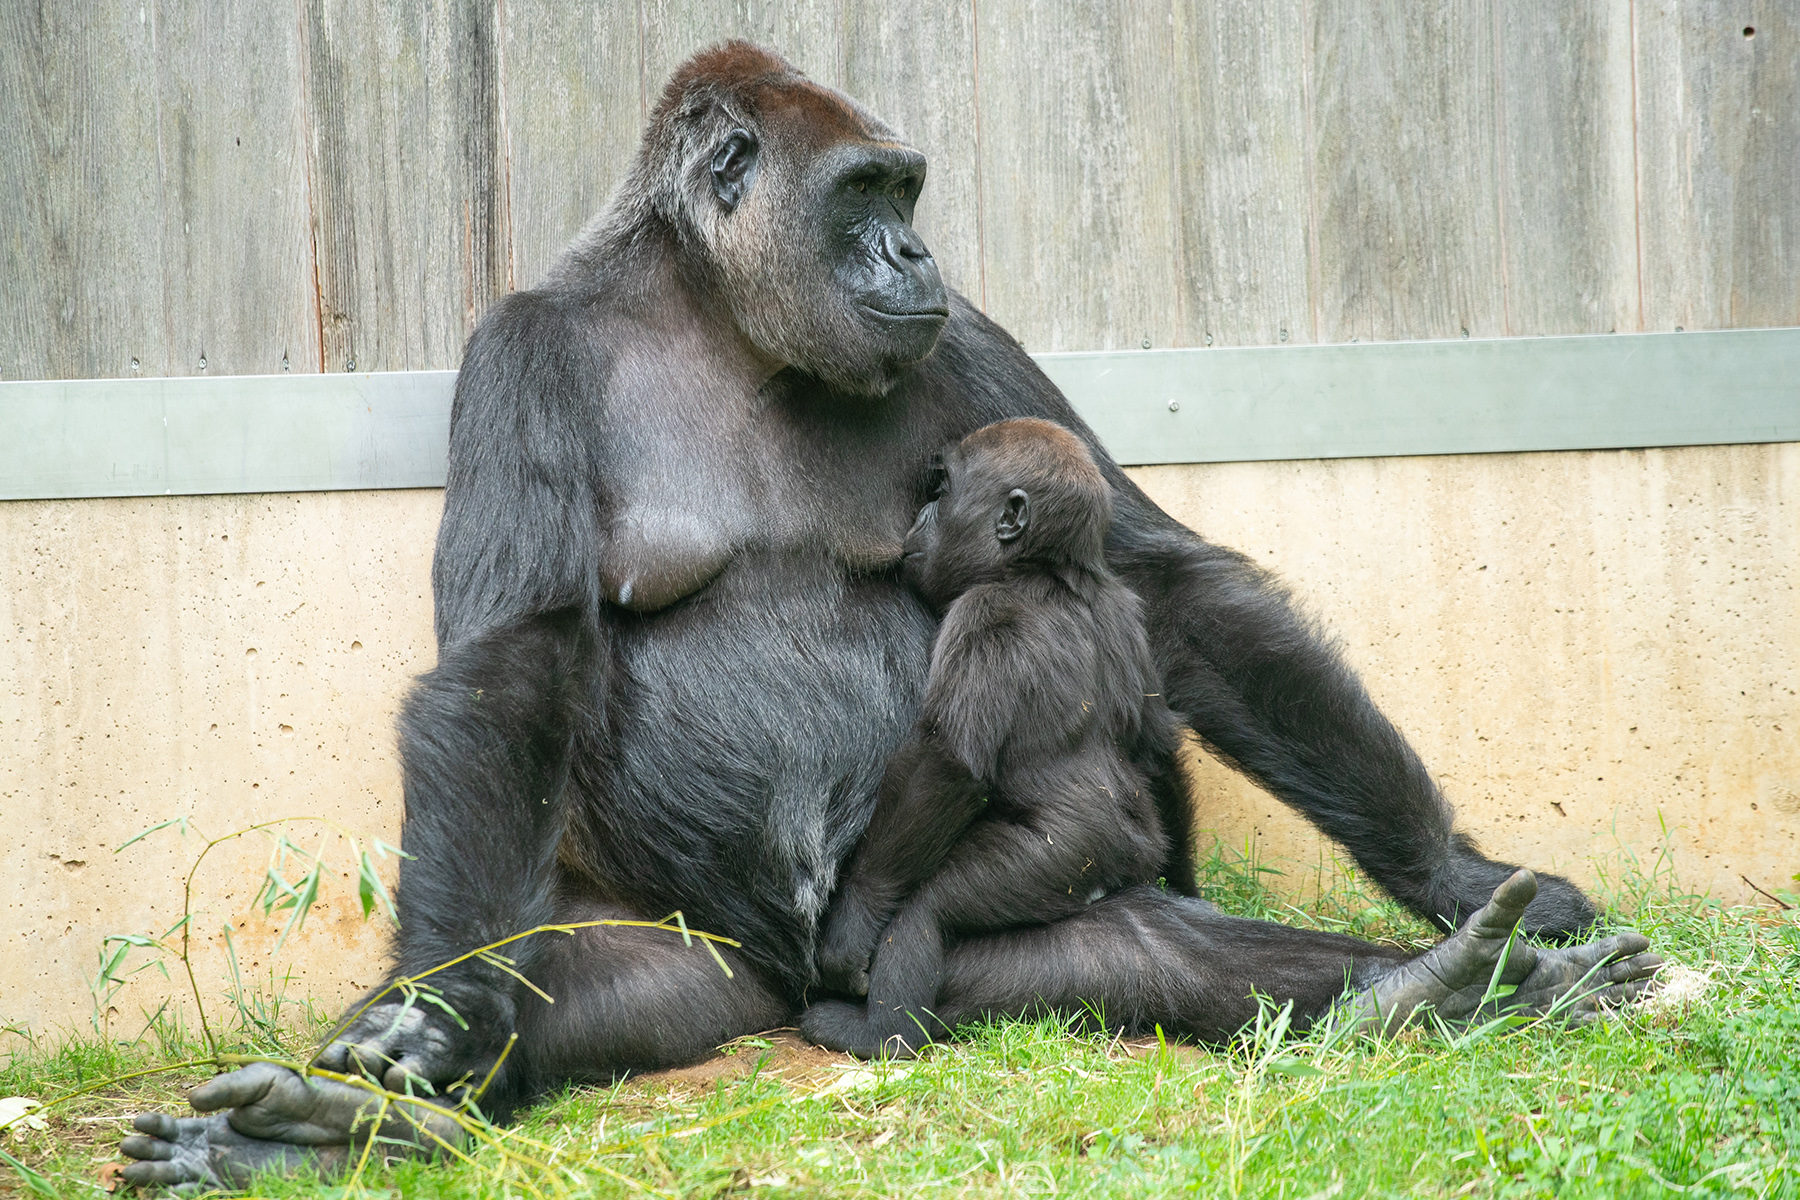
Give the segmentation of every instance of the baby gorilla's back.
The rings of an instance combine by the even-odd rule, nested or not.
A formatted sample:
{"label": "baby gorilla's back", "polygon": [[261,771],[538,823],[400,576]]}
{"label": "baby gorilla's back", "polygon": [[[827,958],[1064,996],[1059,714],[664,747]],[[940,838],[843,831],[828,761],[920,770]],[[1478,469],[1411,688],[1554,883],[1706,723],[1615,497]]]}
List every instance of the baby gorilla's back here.
{"label": "baby gorilla's back", "polygon": [[820,947],[820,971],[827,988],[867,996],[866,1005],[831,1000],[809,1008],[802,1029],[822,1044],[863,1054],[907,1054],[945,1030],[934,1009],[948,941],[1069,916],[1108,891],[1169,876],[1188,889],[1186,799],[1173,768],[1173,719],[1162,702],[1136,598],[1106,567],[1101,547],[1109,513],[1109,492],[1083,447],[1061,428],[1042,421],[1014,421],[984,428],[943,453],[943,482],[907,538],[907,578],[929,600],[944,610],[923,711],[914,737],[890,764],[874,814],[840,891]]}

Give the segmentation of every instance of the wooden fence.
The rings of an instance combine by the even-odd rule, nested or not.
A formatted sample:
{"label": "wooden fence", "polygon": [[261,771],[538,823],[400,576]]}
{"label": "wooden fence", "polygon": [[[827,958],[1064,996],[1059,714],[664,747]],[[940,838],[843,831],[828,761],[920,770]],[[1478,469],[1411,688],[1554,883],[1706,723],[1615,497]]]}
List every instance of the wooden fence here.
{"label": "wooden fence", "polygon": [[622,177],[647,110],[670,69],[694,48],[728,36],[750,36],[866,102],[911,135],[932,160],[920,223],[949,278],[1036,351],[1800,325],[1800,12],[1790,0],[1088,0],[895,4],[888,0],[261,0],[39,4],[0,2],[0,279],[0,379],[71,378],[454,367],[475,317],[500,292],[530,283]]}

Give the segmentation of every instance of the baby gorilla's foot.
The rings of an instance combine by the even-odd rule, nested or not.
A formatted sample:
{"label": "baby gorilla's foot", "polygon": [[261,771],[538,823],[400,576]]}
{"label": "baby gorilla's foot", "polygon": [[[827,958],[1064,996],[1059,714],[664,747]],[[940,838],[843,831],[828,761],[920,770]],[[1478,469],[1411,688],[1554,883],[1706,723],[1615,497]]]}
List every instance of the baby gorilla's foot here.
{"label": "baby gorilla's foot", "polygon": [[[1446,1021],[1464,1021],[1508,1013],[1530,1016],[1556,1015],[1575,1024],[1597,1019],[1600,1009],[1627,1003],[1647,993],[1662,962],[1641,935],[1631,931],[1591,942],[1556,948],[1537,947],[1511,938],[1537,892],[1536,880],[1530,871],[1520,870],[1500,885],[1487,903],[1453,935],[1423,955],[1397,967],[1347,1002],[1360,1024],[1392,1033],[1428,1006]],[[1514,989],[1506,996],[1488,996],[1503,956],[1497,983]]]}
{"label": "baby gorilla's foot", "polygon": [[903,1013],[897,1015],[906,1021],[907,1030],[900,1031],[883,1022],[871,1020],[866,1006],[827,999],[811,1005],[802,1015],[800,1026],[802,1034],[809,1040],[828,1049],[849,1053],[861,1058],[909,1059],[916,1056],[920,1047],[933,1040]]}
{"label": "baby gorilla's foot", "polygon": [[305,1078],[284,1067],[261,1063],[215,1078],[195,1089],[189,1098],[195,1109],[215,1116],[179,1119],[163,1114],[144,1114],[134,1122],[139,1134],[124,1139],[120,1150],[135,1161],[125,1168],[124,1178],[135,1185],[193,1191],[244,1187],[258,1173],[273,1171],[289,1175],[309,1167],[329,1176],[342,1173],[353,1150],[378,1133],[385,1152],[404,1152],[409,1145],[420,1158],[463,1143],[464,1133],[454,1121],[419,1104],[394,1100],[383,1115],[381,1098],[364,1089],[314,1076]]}

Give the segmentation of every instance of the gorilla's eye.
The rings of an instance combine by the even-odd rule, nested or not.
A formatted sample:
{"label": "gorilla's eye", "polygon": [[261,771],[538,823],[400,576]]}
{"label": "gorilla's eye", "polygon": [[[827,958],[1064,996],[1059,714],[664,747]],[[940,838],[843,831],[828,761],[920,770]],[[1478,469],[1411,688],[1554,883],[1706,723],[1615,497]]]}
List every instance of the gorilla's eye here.
{"label": "gorilla's eye", "polygon": [[851,186],[859,193],[865,193],[867,185],[865,181],[861,180],[857,180]]}

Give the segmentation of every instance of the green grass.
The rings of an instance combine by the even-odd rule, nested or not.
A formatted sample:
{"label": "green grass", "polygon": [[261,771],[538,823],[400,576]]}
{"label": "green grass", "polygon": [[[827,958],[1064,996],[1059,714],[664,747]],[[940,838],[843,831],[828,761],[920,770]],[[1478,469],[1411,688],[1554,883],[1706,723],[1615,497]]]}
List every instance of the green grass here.
{"label": "green grass", "polygon": [[[803,1072],[750,1038],[734,1047],[735,1072],[703,1084],[686,1077],[571,1090],[532,1109],[513,1134],[521,1151],[550,1165],[548,1176],[483,1149],[468,1163],[371,1169],[364,1181],[369,1192],[426,1196],[714,1194],[870,1196],[1531,1196],[1800,1195],[1800,913],[1724,907],[1680,893],[1666,877],[1629,876],[1606,894],[1615,920],[1640,927],[1673,962],[1708,979],[1686,1003],[1658,1003],[1584,1030],[1537,1028],[1465,1038],[1419,1031],[1389,1041],[1245,1038],[1228,1053],[1069,1032],[1055,1022],[1000,1022],[899,1067],[848,1068],[815,1061]],[[117,1154],[118,1113],[176,1101],[204,1069],[123,1084],[48,1112],[47,1128],[0,1141],[60,1195],[93,1195],[97,1166]],[[1297,911],[1264,888],[1256,865],[1216,855],[1204,869],[1208,895],[1229,910],[1415,944],[1431,934],[1351,878],[1339,877]],[[0,1094],[44,1098],[195,1051],[194,1040],[161,1022],[134,1045],[78,1039],[18,1045],[0,1073]],[[317,1195],[338,1187],[270,1180],[266,1195]]]}

